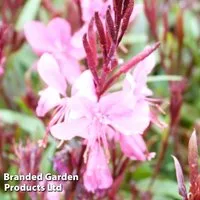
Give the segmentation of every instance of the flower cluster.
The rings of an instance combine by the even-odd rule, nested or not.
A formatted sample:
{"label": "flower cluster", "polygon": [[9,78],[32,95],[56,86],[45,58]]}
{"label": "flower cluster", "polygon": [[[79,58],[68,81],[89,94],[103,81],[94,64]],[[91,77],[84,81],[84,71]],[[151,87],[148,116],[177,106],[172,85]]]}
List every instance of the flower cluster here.
{"label": "flower cluster", "polygon": [[[105,2],[102,0],[91,2],[84,0],[81,4],[84,24],[83,27],[72,35],[70,29],[70,24],[62,18],[55,18],[46,26],[40,22],[34,21],[25,25],[25,36],[35,52],[41,57],[37,63],[37,69],[40,76],[47,86],[46,88],[39,93],[40,97],[36,111],[37,115],[41,117],[45,116],[50,110],[54,110],[53,116],[49,124],[48,129],[53,136],[60,140],[70,140],[77,136],[83,138],[83,144],[87,146],[84,155],[84,159],[86,166],[83,177],[84,185],[87,190],[93,192],[98,189],[108,189],[112,184],[113,180],[109,165],[111,141],[119,144],[124,154],[131,159],[143,161],[148,160],[154,157],[154,153],[149,153],[143,139],[142,134],[149,125],[151,121],[157,121],[151,111],[150,104],[152,104],[152,99],[148,97],[152,95],[151,90],[146,86],[147,76],[152,70],[155,65],[155,56],[151,53],[158,48],[159,43],[147,48],[129,61],[122,64],[119,61],[117,50],[130,22],[134,5],[133,0],[126,0],[122,1],[114,0],[112,6],[110,1]],[[120,78],[122,74],[125,74],[121,89],[117,91],[112,92],[112,85]],[[86,58],[87,62],[86,67],[82,61]],[[81,41],[83,37],[83,44]]]}

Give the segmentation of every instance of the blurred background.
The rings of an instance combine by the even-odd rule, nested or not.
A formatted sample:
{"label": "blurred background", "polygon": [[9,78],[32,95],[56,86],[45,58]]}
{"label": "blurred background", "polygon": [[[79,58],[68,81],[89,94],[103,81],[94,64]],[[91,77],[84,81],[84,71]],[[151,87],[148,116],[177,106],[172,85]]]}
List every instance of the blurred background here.
{"label": "blurred background", "polygon": [[[169,125],[164,130],[152,124],[145,133],[145,138],[149,151],[157,153],[156,158],[148,162],[142,162],[130,161],[124,179],[117,191],[116,199],[167,200],[176,200],[180,199],[178,191],[174,165],[171,155],[175,155],[182,165],[186,183],[188,179],[188,141],[195,127],[198,136],[200,132],[200,0],[135,0],[135,6],[141,6],[136,18],[130,25],[127,33],[122,42],[128,53],[124,51],[118,52],[126,61],[142,50],[145,46],[154,42],[161,41],[161,47],[156,51],[157,64],[147,83],[154,93],[154,97],[161,99],[160,105],[164,113],[159,113],[159,119]],[[62,150],[55,148],[59,143],[49,136],[48,146],[43,150],[35,149],[34,145],[45,136],[45,128],[49,121],[51,115],[39,119],[35,114],[38,98],[38,91],[42,89],[44,85],[40,79],[34,67],[37,57],[25,39],[23,30],[24,24],[32,20],[38,20],[46,23],[57,15],[66,19],[71,23],[73,33],[80,27],[78,0],[0,0],[0,6],[0,199],[4,200],[19,199],[29,199],[29,195],[14,192],[5,194],[4,189],[3,173],[18,174],[29,159],[32,151],[36,157],[38,162],[34,162],[34,168],[44,173],[49,172],[55,173],[54,161],[56,157]],[[20,184],[16,181],[9,184]]]}

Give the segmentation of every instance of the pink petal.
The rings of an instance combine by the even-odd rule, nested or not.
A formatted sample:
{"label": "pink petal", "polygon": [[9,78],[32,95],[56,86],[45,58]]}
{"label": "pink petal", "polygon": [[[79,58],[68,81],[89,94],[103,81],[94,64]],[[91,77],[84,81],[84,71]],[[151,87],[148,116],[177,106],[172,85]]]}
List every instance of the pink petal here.
{"label": "pink petal", "polygon": [[24,29],[24,33],[27,40],[33,49],[37,54],[41,54],[45,52],[48,52],[52,47],[51,41],[49,37],[49,35],[46,29],[45,25],[38,21],[33,21],[26,24],[25,23]]}
{"label": "pink petal", "polygon": [[137,134],[131,136],[127,136],[122,134],[120,134],[120,138],[119,140],[121,148],[124,154],[128,157],[129,157],[134,160],[138,160],[143,161],[147,159],[148,153],[145,142],[144,141],[141,135]]}
{"label": "pink petal", "polygon": [[83,177],[84,183],[85,188],[89,191],[94,192],[98,189],[105,189],[109,188],[112,184],[113,180],[112,179],[111,173],[109,167],[104,153],[102,147],[101,148],[97,142],[90,151],[89,155],[89,159],[88,161],[86,170]]}
{"label": "pink petal", "polygon": [[54,56],[57,58],[55,59],[57,59],[61,70],[64,76],[71,84],[75,82],[75,81],[80,75],[81,74],[79,62],[75,59],[69,56],[62,54],[58,54]]}
{"label": "pink petal", "polygon": [[73,120],[69,120],[66,122],[59,123],[51,127],[50,131],[52,135],[56,138],[60,140],[70,140],[74,137],[78,136],[83,138],[87,138],[88,137],[88,133],[87,130],[89,125],[89,121],[87,119],[83,118],[79,119]]}
{"label": "pink petal", "polygon": [[123,91],[127,92],[131,92],[135,90],[136,86],[133,76],[129,73],[126,73],[126,76],[123,83]]}
{"label": "pink petal", "polygon": [[66,94],[67,85],[65,79],[63,75],[60,71],[59,67],[56,61],[52,55],[47,53],[43,55],[38,62],[38,71],[41,77],[47,85],[55,89],[63,95],[65,96]]}
{"label": "pink petal", "polygon": [[42,91],[40,91],[40,97],[37,108],[36,109],[36,114],[41,117],[42,117],[49,111],[54,107],[59,104],[60,100],[60,96],[58,92],[52,88],[48,88]]}
{"label": "pink petal", "polygon": [[154,53],[150,55],[149,56],[139,63],[138,63],[133,72],[133,77],[136,83],[137,84],[142,85],[146,84],[147,76],[152,70],[155,66],[156,62],[155,59],[155,55]]}
{"label": "pink petal", "polygon": [[129,92],[133,93],[133,96],[134,94],[136,100],[142,98],[144,98],[144,96],[151,96],[153,94],[151,90],[147,87],[146,83],[147,79],[147,76],[145,76],[141,77],[141,80],[139,80],[140,76],[139,79],[137,76],[136,78],[132,75],[129,73],[127,73],[123,83],[123,91],[125,92]]}
{"label": "pink petal", "polygon": [[106,16],[105,15],[107,10],[108,5],[112,5],[112,0],[102,1],[104,0],[97,0],[93,1],[87,0],[83,0],[81,1],[82,13],[83,13],[82,17],[85,22],[89,22],[94,15],[95,12],[99,12],[99,14],[102,18]]}
{"label": "pink petal", "polygon": [[52,19],[49,23],[47,27],[48,34],[52,37],[51,38],[53,45],[59,47],[57,48],[64,46],[68,46],[69,42],[71,38],[71,28],[69,24],[66,20],[57,17],[57,18]]}
{"label": "pink petal", "polygon": [[95,12],[100,10],[103,4],[103,1],[99,0],[93,1],[92,2],[89,0],[82,0],[81,3],[82,11],[83,15],[82,13],[83,20],[86,22],[89,22],[93,16]]}
{"label": "pink petal", "polygon": [[104,113],[109,116],[115,115],[120,115],[126,114],[132,112],[131,108],[134,107],[135,102],[131,93],[125,93],[121,91],[117,92],[110,93],[102,97],[101,98],[99,104],[100,102],[100,105],[102,113]]}
{"label": "pink petal", "polygon": [[77,95],[70,98],[70,119],[75,119],[83,117],[88,117],[86,118],[90,119],[94,116],[93,115],[92,111],[96,105],[96,103],[84,97],[81,97]]}
{"label": "pink petal", "polygon": [[141,101],[137,102],[134,109],[132,113],[131,113],[127,111],[127,113],[125,112],[121,115],[114,115],[110,117],[111,121],[110,124],[117,130],[123,134],[128,135],[138,134],[142,134],[144,131],[148,126],[150,122],[150,113],[148,103],[145,101]]}
{"label": "pink petal", "polygon": [[87,32],[88,26],[86,23],[81,29],[74,33],[72,37],[70,42],[72,47],[69,53],[70,53],[71,56],[79,60],[84,58],[86,55],[83,45],[83,40],[82,42],[83,35]]}
{"label": "pink petal", "polygon": [[72,88],[72,94],[80,96],[85,97],[93,101],[97,101],[97,98],[95,88],[93,77],[93,76],[90,70],[87,70],[83,72],[73,85]]}

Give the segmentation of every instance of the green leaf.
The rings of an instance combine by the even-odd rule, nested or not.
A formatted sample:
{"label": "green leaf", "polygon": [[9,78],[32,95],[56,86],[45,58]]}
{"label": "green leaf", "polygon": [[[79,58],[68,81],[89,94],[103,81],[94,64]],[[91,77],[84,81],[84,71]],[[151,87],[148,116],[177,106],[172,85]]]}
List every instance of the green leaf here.
{"label": "green leaf", "polygon": [[6,72],[3,79],[3,85],[6,95],[13,104],[16,99],[20,98],[25,95],[26,91],[25,76],[28,69],[32,66],[36,59],[28,45],[23,45],[21,49],[15,53],[8,57],[6,64]]}
{"label": "green leaf", "polygon": [[36,139],[42,138],[45,132],[45,128],[42,122],[38,118],[24,114],[9,110],[5,109],[0,109],[0,120],[4,123],[6,124],[13,125],[17,124],[20,128],[29,133],[30,133],[31,137],[31,138]]}
{"label": "green leaf", "polygon": [[134,172],[132,176],[135,181],[137,181],[150,177],[152,174],[152,170],[150,164],[151,163],[142,163]]}
{"label": "green leaf", "polygon": [[199,27],[199,23],[198,18],[197,18],[195,13],[190,11],[186,11],[184,15],[184,31],[187,37],[198,38],[200,34]]}
{"label": "green leaf", "polygon": [[15,194],[15,198],[16,197],[16,193],[10,194],[12,193],[4,192],[0,191],[0,195],[1,199],[6,200],[8,200],[12,199]]}
{"label": "green leaf", "polygon": [[[180,196],[179,196],[177,183],[174,181],[169,180],[165,179],[157,179],[153,185],[152,188],[151,192],[152,191],[154,196],[160,197],[160,200],[162,200],[167,199],[167,198],[172,200],[173,199],[180,199]],[[148,188],[150,181],[150,179],[147,179],[137,182],[138,188],[140,188],[144,191],[146,191]]]}
{"label": "green leaf", "polygon": [[41,0],[28,0],[25,5],[21,12],[21,13],[16,24],[16,30],[21,31],[19,30],[23,30],[23,28],[24,24],[30,21],[35,19],[36,16],[41,2]]}

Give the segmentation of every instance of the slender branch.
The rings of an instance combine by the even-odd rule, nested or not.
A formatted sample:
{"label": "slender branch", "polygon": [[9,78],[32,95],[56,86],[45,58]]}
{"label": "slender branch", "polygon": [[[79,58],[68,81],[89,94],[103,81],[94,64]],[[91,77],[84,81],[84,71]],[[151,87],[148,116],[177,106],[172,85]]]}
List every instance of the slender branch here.
{"label": "slender branch", "polygon": [[131,69],[137,64],[143,60],[156,50],[160,45],[160,42],[158,42],[156,43],[150,47],[144,50],[140,53],[137,56],[133,57],[133,59],[129,61],[124,65],[120,68],[120,69],[114,76],[109,79],[101,91],[99,95],[100,96],[117,80],[121,75],[127,72]]}

